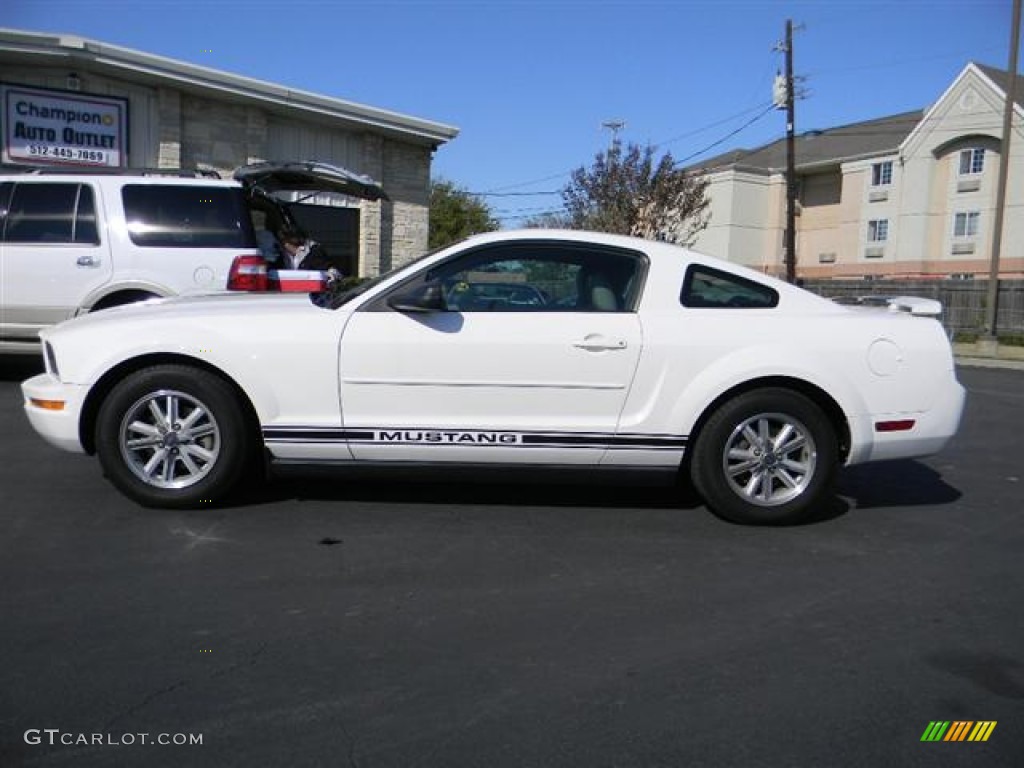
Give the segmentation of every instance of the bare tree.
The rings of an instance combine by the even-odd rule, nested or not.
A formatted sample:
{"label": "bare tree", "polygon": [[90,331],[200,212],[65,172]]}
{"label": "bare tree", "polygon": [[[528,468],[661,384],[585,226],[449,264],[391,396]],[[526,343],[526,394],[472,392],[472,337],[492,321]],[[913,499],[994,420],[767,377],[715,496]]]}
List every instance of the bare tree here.
{"label": "bare tree", "polygon": [[708,183],[707,178],[695,176],[676,168],[671,153],[667,152],[656,161],[654,147],[631,144],[624,151],[617,140],[606,152],[599,153],[589,169],[581,167],[574,172],[562,195],[570,227],[623,234],[690,245],[707,226],[710,216],[706,194]]}
{"label": "bare tree", "polygon": [[523,226],[526,228],[564,229],[571,228],[571,223],[569,219],[563,212],[557,211],[549,211],[532,216],[525,221]]}

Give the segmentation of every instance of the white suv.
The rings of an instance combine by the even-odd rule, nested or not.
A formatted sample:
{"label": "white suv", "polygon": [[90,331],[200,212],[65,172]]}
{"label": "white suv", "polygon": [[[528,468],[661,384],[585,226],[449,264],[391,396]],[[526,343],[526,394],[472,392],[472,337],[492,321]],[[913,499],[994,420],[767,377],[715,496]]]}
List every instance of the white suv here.
{"label": "white suv", "polygon": [[368,178],[320,163],[264,163],[240,168],[232,181],[202,171],[127,171],[0,166],[0,352],[37,352],[40,329],[80,314],[140,300],[190,292],[224,290],[232,262],[238,256],[260,256],[251,213],[258,210],[279,222],[290,220],[288,195],[332,192],[367,199],[386,198],[379,186]]}

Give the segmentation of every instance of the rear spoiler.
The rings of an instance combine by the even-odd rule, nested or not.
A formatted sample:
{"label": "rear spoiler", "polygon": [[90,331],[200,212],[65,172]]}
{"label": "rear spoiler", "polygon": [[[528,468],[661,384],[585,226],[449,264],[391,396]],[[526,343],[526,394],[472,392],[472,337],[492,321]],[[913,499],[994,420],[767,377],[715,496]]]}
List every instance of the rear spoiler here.
{"label": "rear spoiler", "polygon": [[916,316],[939,317],[942,312],[942,305],[940,301],[926,298],[909,296],[895,296],[868,295],[864,296],[854,296],[836,297],[832,300],[844,305],[886,307],[892,312],[903,312]]}

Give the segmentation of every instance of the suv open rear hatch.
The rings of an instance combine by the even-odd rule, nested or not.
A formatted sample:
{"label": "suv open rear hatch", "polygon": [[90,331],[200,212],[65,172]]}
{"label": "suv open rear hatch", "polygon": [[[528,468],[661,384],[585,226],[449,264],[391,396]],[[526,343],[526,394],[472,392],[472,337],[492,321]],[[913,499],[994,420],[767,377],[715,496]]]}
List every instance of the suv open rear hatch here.
{"label": "suv open rear hatch", "polygon": [[[329,164],[312,161],[299,162],[265,162],[239,167],[232,175],[244,188],[251,208],[265,213],[275,229],[280,226],[299,229],[290,208],[322,195],[336,195],[373,201],[389,199],[379,183],[369,177]],[[327,273],[314,271],[274,269],[259,257],[245,257],[236,260],[230,271],[227,286],[229,290],[257,291],[314,292],[325,290],[328,283]]]}
{"label": "suv open rear hatch", "polygon": [[299,162],[264,162],[240,167],[234,171],[233,177],[242,184],[254,201],[268,200],[285,209],[289,206],[319,194],[330,193],[374,201],[389,199],[379,183],[369,177],[329,164],[311,161]]}

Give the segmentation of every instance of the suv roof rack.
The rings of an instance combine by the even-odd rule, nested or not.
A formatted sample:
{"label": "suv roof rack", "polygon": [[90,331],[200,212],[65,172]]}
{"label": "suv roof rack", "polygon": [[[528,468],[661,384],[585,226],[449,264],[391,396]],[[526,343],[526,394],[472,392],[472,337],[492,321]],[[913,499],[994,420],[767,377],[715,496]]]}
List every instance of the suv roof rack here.
{"label": "suv roof rack", "polygon": [[202,178],[219,179],[223,178],[216,170],[194,169],[164,168],[132,168],[83,166],[79,167],[57,166],[25,165],[4,163],[0,165],[0,173],[17,173],[38,175],[45,174],[88,175],[120,175],[155,176],[171,176],[185,178]]}

